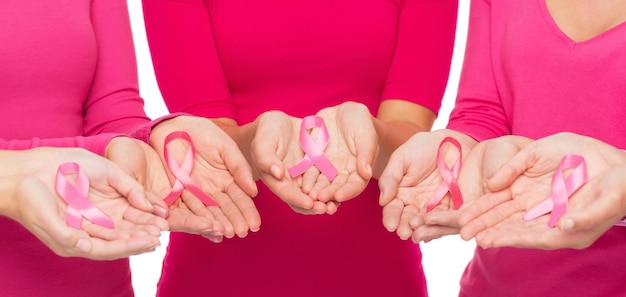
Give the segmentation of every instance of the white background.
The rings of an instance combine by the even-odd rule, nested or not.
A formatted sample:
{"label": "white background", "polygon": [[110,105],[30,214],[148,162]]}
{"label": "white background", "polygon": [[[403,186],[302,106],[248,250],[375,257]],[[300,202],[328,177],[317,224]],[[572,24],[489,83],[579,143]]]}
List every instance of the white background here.
{"label": "white background", "polygon": [[[467,263],[471,257],[475,246],[474,242],[465,242],[457,236],[449,236],[427,243],[422,243],[421,247],[423,254],[423,264],[431,297],[449,297],[458,295],[460,277]],[[141,0],[129,0],[128,2],[135,41],[139,70],[141,93],[146,102],[146,111],[150,117],[154,118],[167,113],[156,83],[146,39],[141,8]],[[155,297],[156,286],[161,270],[161,263],[170,234],[164,233],[161,238],[162,246],[152,253],[131,257],[131,266],[133,274],[133,284],[135,288],[137,297]],[[459,17],[457,29],[456,45],[453,58],[450,78],[439,117],[435,123],[434,129],[444,128],[453,105],[461,67],[466,38],[469,7],[469,1],[461,1],[459,5]]]}

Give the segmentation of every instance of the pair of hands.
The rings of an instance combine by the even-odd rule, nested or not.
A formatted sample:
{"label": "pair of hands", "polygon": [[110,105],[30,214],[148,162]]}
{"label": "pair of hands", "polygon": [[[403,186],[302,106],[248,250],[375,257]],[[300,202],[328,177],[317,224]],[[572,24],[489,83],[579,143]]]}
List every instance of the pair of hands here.
{"label": "pair of hands", "polygon": [[[152,129],[149,145],[135,139],[121,137],[113,139],[107,148],[106,157],[122,167],[127,172],[132,175],[152,193],[151,202],[165,213],[171,231],[178,231],[202,235],[214,242],[221,242],[224,236],[230,238],[234,236],[245,237],[249,230],[256,231],[260,226],[260,217],[252,200],[257,191],[250,168],[234,141],[210,120],[203,118],[187,116],[179,116],[160,123]],[[169,194],[176,179],[166,167],[164,156],[164,145],[166,136],[175,131],[185,131],[190,135],[196,150],[193,167],[190,175],[200,188],[217,202],[219,206],[206,206],[189,191],[184,190],[180,197],[169,207],[161,200]],[[187,151],[189,144],[182,141],[173,141],[167,148],[170,154],[178,160],[182,160]]]}
{"label": "pair of hands", "polygon": [[[3,176],[1,181],[16,199],[6,199],[11,203],[3,203],[2,212],[27,228],[56,254],[68,257],[72,256],[103,260],[117,259],[154,250],[160,244],[159,237],[163,230],[181,231],[200,234],[218,243],[223,237],[246,236],[249,230],[257,231],[260,225],[260,218],[251,198],[256,195],[256,188],[250,168],[233,141],[219,128],[207,119],[182,116],[162,122],[153,129],[150,138],[152,147],[138,140],[125,137],[118,137],[111,140],[104,155],[108,160],[81,149],[63,149],[41,148],[26,151],[17,162],[22,168],[19,175]],[[220,207],[207,207],[188,191],[184,191],[179,199],[169,208],[162,200],[170,191],[175,178],[167,171],[162,160],[165,137],[173,131],[186,130],[192,137],[197,149],[192,178],[199,182],[202,189],[215,199]],[[54,191],[54,177],[58,166],[67,162],[77,162],[90,181],[88,197],[91,202],[113,220],[114,229],[108,229],[84,220],[80,231],[66,226],[65,220],[67,205]],[[183,143],[173,143],[168,146],[169,153],[181,160],[187,149]]]}
{"label": "pair of hands", "polygon": [[[384,225],[404,239],[411,237],[414,242],[427,241],[450,234],[460,233],[464,239],[476,238],[477,243],[483,247],[499,247],[506,246],[551,249],[568,247],[573,248],[584,248],[590,245],[626,213],[626,187],[620,182],[624,178],[626,159],[624,153],[609,145],[594,139],[569,133],[561,133],[535,141],[520,137],[510,136],[489,140],[478,144],[467,136],[447,129],[435,132],[416,135],[394,153],[380,180]],[[526,222],[522,218],[523,214],[551,194],[551,180],[563,156],[569,154],[583,155],[587,163],[589,181],[569,199],[567,213],[562,217],[557,228],[547,228],[548,215]],[[446,136],[456,137],[463,145],[463,165],[458,181],[465,202],[461,210],[455,211],[446,199],[430,213],[424,213],[426,201],[441,182],[434,160],[438,144]]]}
{"label": "pair of hands", "polygon": [[[17,163],[20,167],[20,174],[2,177],[2,181],[11,185],[10,203],[3,208],[3,214],[19,222],[37,237],[56,254],[67,257],[81,257],[102,260],[110,260],[151,251],[160,245],[159,238],[161,231],[168,229],[167,221],[163,218],[152,214],[155,210],[147,197],[143,187],[134,179],[122,171],[119,167],[103,158],[82,149],[38,148],[13,154],[21,154]],[[65,221],[67,205],[55,192],[54,179],[58,166],[67,162],[77,162],[90,180],[88,196],[91,202],[113,220],[115,228],[111,229],[99,226],[83,219],[82,230],[70,228]]]}
{"label": "pair of hands", "polygon": [[[331,181],[313,166],[300,176],[291,176],[287,170],[302,160],[305,155],[300,143],[300,134],[302,119],[290,116],[280,111],[269,111],[259,116],[253,124],[256,128],[250,146],[250,161],[257,176],[267,185],[269,189],[284,201],[296,212],[303,214],[332,214],[336,212],[341,202],[354,198],[364,190],[372,176],[372,168],[378,152],[378,135],[375,129],[372,115],[364,105],[352,102],[347,102],[340,105],[323,109],[316,114],[324,120],[329,135],[329,139],[324,154],[336,168],[339,174]],[[312,138],[316,138],[317,128],[311,131]]]}

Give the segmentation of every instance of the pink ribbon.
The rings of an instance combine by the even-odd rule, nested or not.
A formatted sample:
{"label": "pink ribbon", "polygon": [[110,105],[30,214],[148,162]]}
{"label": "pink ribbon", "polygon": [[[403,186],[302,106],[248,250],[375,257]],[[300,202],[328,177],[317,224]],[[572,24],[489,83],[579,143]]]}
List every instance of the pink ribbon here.
{"label": "pink ribbon", "polygon": [[[451,137],[447,137],[442,140],[439,146],[437,154],[437,164],[439,172],[443,179],[443,182],[428,201],[427,204],[427,212],[431,211],[445,196],[449,191],[451,196],[455,210],[459,209],[463,203],[462,193],[461,192],[457,181],[460,171],[462,162],[461,149],[460,143],[455,139]],[[449,143],[455,146],[459,152],[459,157],[455,162],[451,168],[446,164],[441,154],[441,149],[445,143]]]}
{"label": "pink ribbon", "polygon": [[[550,227],[556,226],[559,220],[565,213],[567,209],[567,204],[569,197],[579,189],[587,181],[587,172],[585,160],[582,156],[576,155],[565,155],[561,161],[552,179],[552,195],[539,204],[535,206],[525,213],[523,220],[528,221],[534,219],[551,211],[551,216],[548,225]],[[565,180],[563,177],[563,171],[566,169],[572,169],[570,174]]]}
{"label": "pink ribbon", "polygon": [[[337,170],[324,153],[324,152],[329,140],[329,134],[323,119],[318,116],[308,116],[302,119],[299,141],[305,153],[304,158],[296,165],[288,169],[289,174],[293,177],[303,174],[305,172],[314,165],[331,181],[332,181],[337,174]],[[319,128],[319,130],[315,138],[312,138],[308,132],[308,129]]]}
{"label": "pink ribbon", "polygon": [[[106,228],[113,229],[114,225],[113,220],[107,215],[100,210],[87,198],[89,187],[89,180],[85,173],[81,170],[79,165],[73,162],[69,162],[60,165],[58,168],[55,183],[55,188],[57,192],[67,204],[66,224],[71,227],[80,230],[83,217],[88,220],[98,225]],[[76,180],[73,185],[64,175],[76,174]]]}
{"label": "pink ribbon", "polygon": [[[207,206],[218,206],[218,204],[208,195],[192,180],[190,176],[193,166],[195,154],[195,150],[189,134],[183,131],[176,131],[169,134],[166,138],[164,144],[164,156],[169,169],[176,178],[172,190],[164,200],[168,206],[173,204],[177,198],[181,195],[184,189],[188,190],[192,193]],[[169,154],[167,146],[169,143],[176,139],[182,139],[189,142],[189,147],[181,164],[178,163],[174,157]]]}

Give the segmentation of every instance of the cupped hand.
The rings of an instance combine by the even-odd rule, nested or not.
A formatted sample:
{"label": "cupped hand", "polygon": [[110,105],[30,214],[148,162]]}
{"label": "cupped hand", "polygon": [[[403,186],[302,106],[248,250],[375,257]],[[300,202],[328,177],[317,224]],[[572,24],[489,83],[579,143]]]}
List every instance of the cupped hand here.
{"label": "cupped hand", "polygon": [[[223,235],[229,238],[234,236],[243,237],[247,236],[249,230],[256,231],[260,228],[261,219],[252,199],[257,194],[257,190],[250,167],[237,145],[225,132],[210,120],[205,118],[188,116],[180,116],[167,120],[154,127],[150,136],[150,144],[159,153],[165,165],[164,152],[165,139],[171,132],[183,131],[189,134],[196,151],[193,167],[190,176],[206,193],[216,201],[219,207],[210,206],[206,208],[199,199],[186,190],[182,193],[182,202],[194,213],[205,216],[209,213],[223,226]],[[187,152],[189,143],[182,141],[172,141],[167,147],[170,154],[177,160],[181,161]],[[172,183],[176,178],[168,171]]]}
{"label": "cupped hand", "polygon": [[337,174],[331,182],[317,170],[311,170],[305,174],[303,181],[303,190],[316,199],[324,202],[333,201],[340,203],[356,197],[364,190],[372,176],[372,168],[378,153],[378,135],[375,129],[372,116],[367,107],[363,104],[352,102],[346,102],[340,105],[321,110],[316,114],[324,120],[329,136],[329,140],[324,152],[327,157],[337,170]]}
{"label": "cupped hand", "polygon": [[505,163],[509,160],[524,146],[529,143],[529,139],[517,136],[505,136],[497,138],[486,140],[475,145],[464,157],[458,181],[463,197],[463,206],[455,211],[452,204],[443,204],[425,215],[425,225],[418,227],[412,236],[424,241],[428,241],[446,234],[429,234],[432,226],[449,227],[450,234],[459,233],[461,228],[466,222],[462,220],[462,214],[466,212],[480,213],[480,211],[485,211],[485,201],[501,200],[511,196],[509,191],[504,190],[493,194],[486,186],[488,179]]}
{"label": "cupped hand", "polygon": [[302,176],[293,177],[288,173],[288,169],[297,164],[303,159],[304,153],[300,145],[299,138],[302,120],[288,115],[279,111],[269,111],[260,115],[255,121],[256,129],[251,145],[252,162],[259,177],[269,189],[292,208],[295,212],[303,214],[315,214],[334,213],[338,207],[335,202],[323,202],[315,199],[309,195],[309,191],[303,189],[303,181],[305,177],[318,169],[312,167]]}
{"label": "cupped hand", "polygon": [[107,147],[106,157],[117,164],[123,169],[130,174],[146,188],[147,194],[158,215],[166,217],[169,224],[170,231],[178,231],[202,235],[216,242],[220,242],[224,229],[223,225],[216,219],[215,215],[195,199],[187,200],[185,196],[176,200],[169,208],[162,199],[170,193],[172,188],[163,164],[158,154],[147,144],[135,139],[124,137],[113,138]]}
{"label": "cupped hand", "polygon": [[[624,153],[609,145],[594,139],[569,133],[559,133],[530,143],[498,170],[487,182],[488,189],[493,192],[509,191],[510,195],[503,195],[501,199],[480,199],[480,211],[468,211],[462,215],[462,221],[467,222],[460,234],[465,238],[475,237],[478,244],[484,247],[506,246],[529,247],[548,249],[562,247],[565,241],[547,240],[555,237],[557,230],[563,230],[573,222],[567,218],[578,211],[577,217],[584,218],[584,210],[595,204],[596,196],[582,193],[592,190],[594,182],[599,176],[613,167],[625,163],[626,157]],[[524,221],[523,216],[527,211],[551,195],[551,181],[563,157],[571,154],[584,156],[587,166],[587,174],[590,184],[585,186],[571,197],[568,203],[569,210],[559,222],[560,228],[548,228],[549,214],[530,221]],[[614,223],[619,215],[609,211],[604,217],[605,221]],[[594,228],[593,224],[585,226],[586,223],[578,223],[577,228],[585,229]],[[593,215],[595,223],[600,221],[598,211]],[[608,209],[602,203],[594,209]],[[615,201],[609,194],[605,201]],[[572,247],[585,246],[587,241]],[[580,219],[580,222],[591,221],[588,219]]]}
{"label": "cupped hand", "polygon": [[[437,157],[439,145],[445,137],[452,137],[458,140],[462,147],[461,151],[464,155],[477,143],[466,135],[450,130],[439,130],[432,132],[422,132],[414,135],[391,155],[390,159],[379,180],[380,196],[380,204],[383,208],[383,225],[391,232],[396,232],[401,239],[405,240],[411,237],[416,243],[426,238],[434,238],[456,232],[456,229],[448,226],[424,225],[424,217],[427,203],[441,184],[443,180],[437,168]],[[442,147],[441,153],[447,164],[452,164],[459,156],[459,152],[447,145]],[[451,208],[449,198],[445,198],[434,209],[447,210]],[[417,233],[413,232],[419,229]]]}
{"label": "cupped hand", "polygon": [[[160,245],[159,238],[161,231],[169,229],[166,220],[153,214],[153,207],[146,197],[143,187],[116,165],[101,157],[81,149],[62,149],[40,148],[28,151],[28,156],[22,167],[24,175],[16,183],[14,208],[10,212],[9,216],[22,224],[58,255],[68,257],[81,257],[100,260],[110,260],[151,251]],[[80,231],[68,226],[65,221],[67,205],[55,192],[56,170],[62,163],[76,162],[89,179],[89,189],[87,197],[97,208],[111,218],[114,228],[110,229],[95,224],[83,218]]]}

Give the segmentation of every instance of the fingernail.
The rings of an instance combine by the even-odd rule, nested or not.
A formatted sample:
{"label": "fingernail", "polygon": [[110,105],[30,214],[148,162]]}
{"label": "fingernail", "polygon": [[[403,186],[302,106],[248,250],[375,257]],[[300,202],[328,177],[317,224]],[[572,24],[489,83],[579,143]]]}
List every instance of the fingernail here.
{"label": "fingernail", "polygon": [[281,170],[280,169],[277,165],[272,165],[270,169],[271,174],[277,179],[281,178],[280,177]]}
{"label": "fingernail", "polygon": [[82,238],[78,240],[76,244],[76,248],[81,251],[87,253],[90,251],[91,247],[91,246],[90,242]]}
{"label": "fingernail", "polygon": [[564,230],[572,230],[574,227],[574,222],[573,220],[568,218],[569,219],[564,219],[561,224],[561,229]]}
{"label": "fingernail", "polygon": [[160,217],[165,218],[166,218],[167,214],[166,210],[160,206],[158,205],[154,205],[154,214]]}
{"label": "fingernail", "polygon": [[372,174],[373,176],[373,171],[371,165],[368,164],[367,167],[367,172],[371,178]]}

